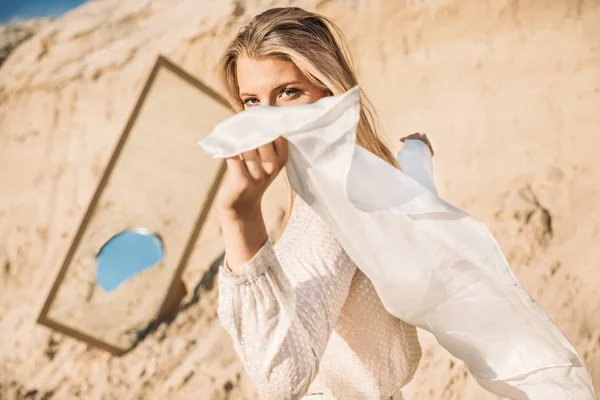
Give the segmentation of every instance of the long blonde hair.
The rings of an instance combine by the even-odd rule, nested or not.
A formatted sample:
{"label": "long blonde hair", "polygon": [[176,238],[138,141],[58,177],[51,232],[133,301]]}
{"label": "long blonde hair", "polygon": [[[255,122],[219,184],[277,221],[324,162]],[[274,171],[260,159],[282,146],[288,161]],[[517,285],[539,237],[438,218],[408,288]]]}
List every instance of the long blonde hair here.
{"label": "long blonde hair", "polygon": [[[256,16],[239,31],[224,53],[219,64],[219,78],[234,109],[239,113],[244,107],[240,98],[236,70],[237,60],[243,56],[256,59],[272,58],[293,62],[314,85],[335,95],[343,93],[358,84],[354,64],[350,54],[349,47],[340,30],[335,24],[324,16],[295,7],[270,9]],[[360,117],[357,128],[357,144],[370,151],[397,168],[401,168],[393,154],[383,139],[377,132],[377,124],[373,107],[361,88],[361,106]],[[289,220],[296,194],[289,184],[286,172],[282,171],[288,195],[288,205],[280,232],[284,230]]]}

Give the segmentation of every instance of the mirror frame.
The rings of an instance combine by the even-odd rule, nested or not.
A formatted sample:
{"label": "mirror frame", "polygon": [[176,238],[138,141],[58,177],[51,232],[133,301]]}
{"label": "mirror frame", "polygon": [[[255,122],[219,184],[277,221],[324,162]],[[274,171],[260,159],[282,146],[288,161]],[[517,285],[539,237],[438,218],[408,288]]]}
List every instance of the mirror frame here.
{"label": "mirror frame", "polygon": [[[73,260],[76,251],[81,244],[81,240],[95,211],[103,191],[107,185],[112,172],[150,90],[160,69],[165,68],[180,77],[188,83],[204,92],[210,97],[234,112],[231,106],[222,96],[160,54],[154,65],[121,135],[117,142],[112,154],[86,210],[75,235],[69,247],[60,269],[48,294],[37,319],[37,323],[107,351],[115,355],[122,355],[132,349],[123,350],[49,318],[48,313],[64,278]],[[154,319],[161,319],[174,313],[178,308],[180,302],[186,292],[181,277],[183,271],[189,259],[196,241],[205,222],[226,170],[226,164],[224,159],[215,176],[210,190],[193,226],[192,233],[188,238],[178,264],[159,311]]]}

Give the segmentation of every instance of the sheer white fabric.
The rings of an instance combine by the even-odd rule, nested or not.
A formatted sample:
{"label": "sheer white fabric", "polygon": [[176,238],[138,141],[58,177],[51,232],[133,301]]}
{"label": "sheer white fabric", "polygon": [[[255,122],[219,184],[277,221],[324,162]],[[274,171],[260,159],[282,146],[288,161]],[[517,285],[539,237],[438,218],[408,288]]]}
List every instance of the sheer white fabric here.
{"label": "sheer white fabric", "polygon": [[356,126],[359,116],[359,92],[357,87],[341,95],[324,98],[313,104],[290,107],[255,107],[226,119],[199,145],[214,157],[227,157],[261,146],[283,135],[290,143],[290,157],[286,167],[291,186],[323,220],[352,260],[370,280],[386,309],[399,318],[433,333],[440,344],[455,356],[465,361],[474,377],[486,390],[515,400],[528,399],[585,400],[596,399],[589,374],[571,342],[552,322],[547,315],[522,288],[489,230],[475,218],[443,201],[427,184],[433,182],[430,175],[422,182],[396,169],[356,144]]}

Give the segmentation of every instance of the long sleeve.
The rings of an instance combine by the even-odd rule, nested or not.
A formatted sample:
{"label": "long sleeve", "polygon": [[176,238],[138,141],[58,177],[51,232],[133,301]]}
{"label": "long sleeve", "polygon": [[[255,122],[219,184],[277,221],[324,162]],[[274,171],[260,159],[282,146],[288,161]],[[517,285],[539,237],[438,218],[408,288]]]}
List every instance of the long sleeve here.
{"label": "long sleeve", "polygon": [[262,399],[297,399],[304,395],[317,374],[320,361],[346,298],[356,267],[320,219],[301,199],[297,197],[290,221],[280,241],[274,247],[269,239],[251,260],[232,271],[222,267],[219,273],[219,317],[224,327],[232,337],[235,348]]}

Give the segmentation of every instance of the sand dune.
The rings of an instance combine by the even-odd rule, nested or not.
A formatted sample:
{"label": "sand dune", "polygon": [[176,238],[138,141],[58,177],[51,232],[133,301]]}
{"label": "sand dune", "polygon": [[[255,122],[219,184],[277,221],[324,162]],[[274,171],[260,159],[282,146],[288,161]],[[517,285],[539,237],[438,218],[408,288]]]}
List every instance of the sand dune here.
{"label": "sand dune", "polygon": [[[441,196],[485,221],[500,241],[525,287],[576,345],[593,376],[596,387],[600,387],[600,217],[600,159],[596,153],[600,140],[600,2],[443,0],[423,1],[306,0],[293,3],[328,15],[338,22],[351,42],[363,86],[380,112],[382,127],[394,148],[399,148],[398,138],[414,132],[427,132],[436,148],[435,167]],[[223,48],[243,23],[267,6],[259,0],[237,1],[95,0],[48,24],[14,50],[0,67],[0,399],[253,399],[252,386],[216,316],[215,261],[222,251],[217,217],[211,213],[183,277],[189,293],[177,318],[146,334],[137,347],[123,357],[115,357],[34,323],[90,198],[158,53],[166,56],[210,86],[218,90],[214,66]],[[423,335],[424,357],[405,397],[412,400],[493,399],[475,384],[459,361],[454,360],[427,335]],[[273,188],[265,205],[266,219],[274,235],[284,204],[283,191]],[[268,5],[288,5],[288,1],[272,0]]]}

